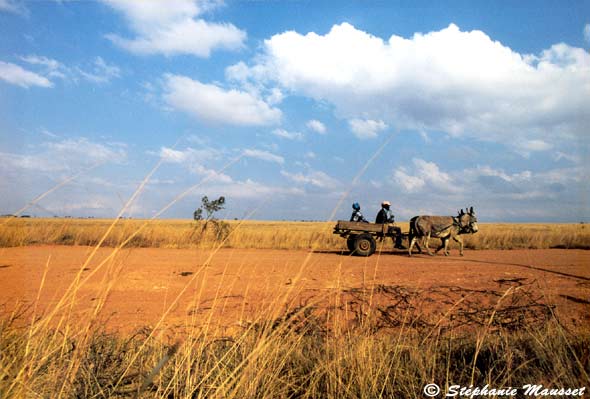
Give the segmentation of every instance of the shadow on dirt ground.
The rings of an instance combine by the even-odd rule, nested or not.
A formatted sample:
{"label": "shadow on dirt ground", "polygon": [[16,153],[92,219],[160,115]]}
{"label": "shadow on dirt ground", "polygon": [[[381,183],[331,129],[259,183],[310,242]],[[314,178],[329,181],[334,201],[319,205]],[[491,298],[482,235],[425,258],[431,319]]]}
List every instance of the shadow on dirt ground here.
{"label": "shadow on dirt ground", "polygon": [[530,269],[554,274],[572,278],[579,279],[586,281],[590,281],[590,277],[581,276],[549,269],[539,267],[531,265],[515,263],[500,262],[492,261],[488,261],[473,259],[462,259],[460,258],[455,260],[457,261],[475,263],[480,263],[484,264],[516,266]]}
{"label": "shadow on dirt ground", "polygon": [[[431,256],[423,252],[424,253],[413,252],[412,257],[418,259],[435,259],[443,257],[444,258],[451,258],[456,261],[461,262],[486,264],[495,265],[512,266],[521,267],[537,271],[545,272],[586,281],[590,281],[590,277],[587,277],[559,271],[544,268],[528,264],[518,263],[511,263],[503,261],[493,261],[470,258],[464,258],[457,256],[444,257],[441,255],[437,255]],[[408,257],[407,250],[392,250],[388,249],[380,252],[378,251],[371,256],[391,256]],[[349,257],[356,256],[347,250],[313,250],[312,253],[325,254],[331,254]]]}
{"label": "shadow on dirt ground", "polygon": [[[393,250],[395,251],[388,250],[384,250],[380,252],[376,251],[372,256],[403,256],[408,257],[407,250]],[[350,257],[351,256],[356,256],[347,250],[312,250],[311,253],[326,254],[332,254]],[[412,254],[415,255],[416,253]]]}

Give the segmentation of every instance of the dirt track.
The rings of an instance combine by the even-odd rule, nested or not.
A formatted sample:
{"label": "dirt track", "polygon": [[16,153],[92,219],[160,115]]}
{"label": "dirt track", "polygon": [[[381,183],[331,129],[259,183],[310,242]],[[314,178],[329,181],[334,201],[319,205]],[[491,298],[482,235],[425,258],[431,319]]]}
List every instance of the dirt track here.
{"label": "dirt track", "polygon": [[[554,305],[560,319],[571,325],[590,328],[590,251],[562,250],[466,251],[465,257],[459,257],[454,250],[451,257],[418,255],[410,258],[404,253],[384,253],[366,258],[353,257],[338,253],[311,253],[304,251],[224,249],[212,255],[209,251],[164,249],[134,249],[124,250],[102,266],[97,265],[114,250],[108,248],[100,249],[94,259],[83,269],[84,262],[93,249],[88,247],[43,246],[0,249],[0,303],[10,310],[17,302],[33,304],[38,294],[43,274],[47,264],[47,276],[40,295],[39,311],[52,309],[79,272],[83,283],[76,295],[74,313],[77,317],[92,314],[110,281],[112,285],[100,314],[101,319],[106,320],[108,328],[130,331],[142,326],[154,326],[163,318],[162,326],[204,324],[213,319],[216,324],[230,329],[255,320],[260,315],[275,316],[267,309],[284,310],[286,303],[297,304],[310,303],[337,306],[342,300],[341,294],[362,288],[379,286],[424,291],[443,288],[462,297],[486,290],[502,293],[510,287],[526,286],[541,302]],[[444,303],[434,299],[419,305],[444,312]]]}

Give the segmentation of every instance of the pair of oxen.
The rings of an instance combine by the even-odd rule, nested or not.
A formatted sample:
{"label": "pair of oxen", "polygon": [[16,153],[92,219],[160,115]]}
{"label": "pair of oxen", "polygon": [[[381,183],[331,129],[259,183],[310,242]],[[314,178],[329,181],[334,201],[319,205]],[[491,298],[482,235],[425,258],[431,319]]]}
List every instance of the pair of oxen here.
{"label": "pair of oxen", "polygon": [[462,208],[456,217],[450,216],[416,216],[411,219],[408,237],[409,241],[409,254],[411,257],[413,248],[416,245],[421,254],[422,250],[418,241],[421,240],[429,255],[433,255],[429,247],[429,242],[430,238],[437,238],[441,239],[441,246],[435,251],[437,252],[444,248],[444,255],[449,256],[448,245],[451,238],[460,245],[460,255],[463,256],[463,241],[461,235],[466,234],[472,234],[478,232],[477,219],[473,207],[471,207],[465,212]]}

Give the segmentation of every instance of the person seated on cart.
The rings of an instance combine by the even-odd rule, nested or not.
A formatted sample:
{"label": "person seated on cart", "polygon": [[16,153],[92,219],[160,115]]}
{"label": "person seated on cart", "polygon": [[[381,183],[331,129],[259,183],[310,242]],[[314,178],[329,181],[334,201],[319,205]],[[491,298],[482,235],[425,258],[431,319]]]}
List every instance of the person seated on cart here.
{"label": "person seated on cart", "polygon": [[[375,224],[394,224],[394,216],[390,209],[390,205],[391,205],[389,201],[383,201],[381,204],[381,209],[378,213],[376,217]],[[400,249],[406,249],[402,243],[402,237],[401,228],[394,226],[390,226],[389,231],[395,231],[395,248]]]}
{"label": "person seated on cart", "polygon": [[364,217],[360,211],[360,206],[358,202],[356,202],[352,204],[353,211],[350,220],[352,222],[359,222],[370,223]]}

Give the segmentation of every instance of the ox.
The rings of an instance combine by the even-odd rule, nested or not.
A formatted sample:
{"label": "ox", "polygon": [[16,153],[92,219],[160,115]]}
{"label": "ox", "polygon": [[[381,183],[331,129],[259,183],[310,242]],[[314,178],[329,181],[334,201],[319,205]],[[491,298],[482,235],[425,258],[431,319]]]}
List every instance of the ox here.
{"label": "ox", "polygon": [[433,255],[429,247],[429,241],[431,237],[437,238],[441,238],[441,246],[435,251],[437,252],[444,248],[445,257],[449,255],[448,248],[448,244],[451,237],[460,244],[460,255],[463,256],[463,241],[461,237],[462,234],[470,234],[478,232],[477,220],[472,206],[466,214],[462,208],[457,217],[447,216],[415,216],[410,220],[409,239],[409,255],[412,255],[413,246],[417,245],[420,254],[422,251],[417,239],[421,238],[426,249],[429,255]]}

